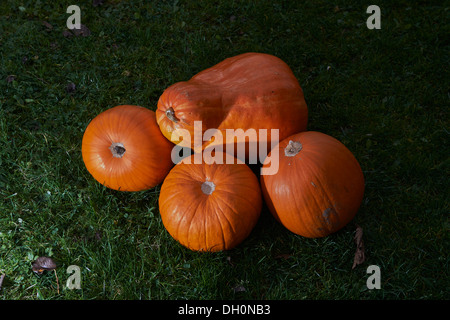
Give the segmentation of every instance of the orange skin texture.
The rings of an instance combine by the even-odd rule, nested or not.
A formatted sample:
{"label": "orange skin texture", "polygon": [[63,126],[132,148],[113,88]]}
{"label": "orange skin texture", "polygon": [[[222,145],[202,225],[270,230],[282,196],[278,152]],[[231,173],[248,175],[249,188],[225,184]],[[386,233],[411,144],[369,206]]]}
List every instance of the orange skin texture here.
{"label": "orange skin texture", "polygon": [[[259,219],[262,206],[262,198],[258,179],[248,166],[242,163],[212,164],[194,164],[193,159],[189,165],[184,160],[173,167],[162,185],[159,200],[159,208],[163,224],[171,236],[184,246],[194,251],[214,252],[232,249],[243,241],[249,235]],[[215,185],[214,191],[210,194],[203,192],[202,185],[206,181]]]}
{"label": "orange skin texture", "polygon": [[[338,140],[328,135],[318,132],[308,131],[293,135],[282,141],[278,147],[270,152],[279,152],[279,171],[274,175],[264,175],[260,177],[263,196],[270,211],[279,222],[295,234],[310,238],[324,237],[337,231],[350,222],[356,214],[362,201],[365,187],[364,178],[360,165],[352,153]],[[301,142],[301,150],[294,156],[285,156],[285,149],[290,141]]]}
{"label": "orange skin texture", "polygon": [[[97,181],[109,188],[122,191],[138,191],[152,188],[161,183],[172,167],[171,152],[174,145],[163,136],[156,122],[155,112],[139,106],[121,105],[107,110],[95,117],[88,125],[83,136],[82,145],[82,155],[86,168]],[[122,143],[126,151],[122,157],[114,157],[110,149],[112,143]]]}
{"label": "orange skin texture", "polygon": [[[202,121],[202,133],[206,130],[212,128],[219,130],[222,134],[225,141],[227,136],[224,129],[255,129],[258,133],[258,129],[268,129],[268,141],[271,142],[270,129],[279,129],[279,141],[295,133],[306,130],[307,125],[308,111],[302,90],[295,76],[287,64],[280,59],[272,55],[259,53],[245,53],[227,59],[197,74],[187,81],[175,83],[164,91],[159,100],[156,112],[157,121],[164,136],[180,146],[193,148],[196,152],[200,151],[194,147],[193,138],[190,145],[181,140],[172,137],[172,133],[178,129],[187,129],[193,137],[194,127],[194,121]],[[173,109],[177,122],[172,121],[165,113],[169,108]],[[237,141],[233,138],[223,142],[223,145],[243,143],[245,141]],[[202,150],[208,146],[214,146],[213,142],[207,141],[202,143]]]}

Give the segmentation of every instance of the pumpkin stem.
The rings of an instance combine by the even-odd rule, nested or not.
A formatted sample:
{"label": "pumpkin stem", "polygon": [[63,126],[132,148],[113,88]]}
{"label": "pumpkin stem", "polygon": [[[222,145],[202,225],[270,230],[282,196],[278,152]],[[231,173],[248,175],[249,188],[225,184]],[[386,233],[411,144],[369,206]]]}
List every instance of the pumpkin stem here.
{"label": "pumpkin stem", "polygon": [[215,189],[215,184],[213,182],[209,181],[205,181],[201,186],[201,189],[203,193],[207,195],[211,195]]}
{"label": "pumpkin stem", "polygon": [[110,147],[109,148],[113,156],[113,157],[120,158],[122,157],[126,150],[124,147],[125,146],[121,143],[112,143]]}
{"label": "pumpkin stem", "polygon": [[299,142],[294,141],[290,140],[288,145],[286,146],[285,151],[285,156],[291,157],[296,155],[300,152],[302,148],[302,144]]}
{"label": "pumpkin stem", "polygon": [[173,108],[171,107],[167,109],[165,113],[168,118],[172,121],[176,123],[180,121],[179,120],[175,115],[175,112]]}

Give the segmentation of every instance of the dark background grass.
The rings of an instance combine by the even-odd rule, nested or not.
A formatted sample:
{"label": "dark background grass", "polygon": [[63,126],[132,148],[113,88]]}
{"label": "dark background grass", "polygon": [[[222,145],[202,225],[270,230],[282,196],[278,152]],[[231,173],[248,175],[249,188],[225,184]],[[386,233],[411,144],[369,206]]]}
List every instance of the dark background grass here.
{"label": "dark background grass", "polygon": [[[0,273],[5,275],[0,295],[4,299],[448,299],[449,154],[448,88],[449,2],[435,1],[377,1],[381,11],[381,30],[369,30],[366,26],[368,1],[105,1],[97,7],[90,1],[34,1],[4,0],[0,4]],[[97,183],[85,169],[80,152],[82,135],[89,121],[102,111],[119,104],[134,104],[153,109],[165,88],[231,56],[250,51],[270,53],[283,59],[292,69],[303,88],[310,115],[308,128],[334,136],[345,144],[360,162],[367,183],[364,201],[355,219],[341,231],[322,239],[306,239],[288,232],[265,211],[250,237],[232,251],[213,254],[199,254],[183,248],[170,237],[162,225],[157,206],[159,187],[145,192],[123,193],[107,189]],[[31,270],[31,262],[44,254],[58,261],[60,291],[58,295],[53,272],[37,278]],[[67,7],[72,4],[81,6],[81,22],[91,31],[89,36],[66,36]],[[353,238],[357,224],[363,227],[366,261],[352,270],[355,245]],[[82,273],[81,290],[70,290],[65,287],[66,268],[73,264],[80,266]],[[379,265],[381,272],[381,290],[369,290],[366,285],[368,265]]]}

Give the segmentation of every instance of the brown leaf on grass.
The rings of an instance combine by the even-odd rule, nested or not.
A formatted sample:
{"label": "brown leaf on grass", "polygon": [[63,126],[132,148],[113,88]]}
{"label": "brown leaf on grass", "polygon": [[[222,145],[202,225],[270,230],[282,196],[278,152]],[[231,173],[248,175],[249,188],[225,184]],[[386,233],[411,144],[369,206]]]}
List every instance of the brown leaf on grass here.
{"label": "brown leaf on grass", "polygon": [[355,237],[354,235],[354,240],[356,244],[356,249],[352,269],[354,269],[357,265],[362,264],[365,260],[365,252],[363,240],[362,238],[363,234],[363,230],[358,224],[356,227]]}
{"label": "brown leaf on grass", "polygon": [[40,275],[45,271],[54,271],[55,276],[57,285],[57,290],[58,294],[60,293],[59,288],[59,281],[57,276],[56,269],[57,265],[53,259],[45,256],[42,256],[37,258],[33,263],[32,261],[32,269],[36,274]]}
{"label": "brown leaf on grass", "polygon": [[91,32],[85,25],[81,24],[80,25],[81,29],[73,29],[72,32],[75,36],[81,36],[85,37],[90,35],[91,33]]}
{"label": "brown leaf on grass", "polygon": [[71,82],[67,84],[66,88],[66,92],[70,94],[76,92],[76,85],[73,83]]}
{"label": "brown leaf on grass", "polygon": [[233,290],[235,292],[245,292],[246,290],[246,288],[245,287],[241,285],[238,285],[234,287]]}
{"label": "brown leaf on grass", "polygon": [[290,258],[293,255],[286,253],[281,253],[283,254],[279,254],[274,257],[276,259],[281,259],[285,260]]}
{"label": "brown leaf on grass", "polygon": [[82,24],[80,24],[80,29],[73,29],[71,30],[67,29],[63,31],[63,36],[67,38],[69,38],[75,35],[76,37],[81,36],[86,37],[92,34],[89,28]]}
{"label": "brown leaf on grass", "polygon": [[96,7],[102,5],[103,5],[103,0],[93,0],[93,3],[92,3],[94,7]]}
{"label": "brown leaf on grass", "polygon": [[16,78],[16,76],[14,75],[10,75],[6,77],[6,82],[9,83],[13,82]]}
{"label": "brown leaf on grass", "polygon": [[47,31],[51,31],[53,28],[53,26],[49,23],[46,21],[42,21],[43,26],[45,26]]}
{"label": "brown leaf on grass", "polygon": [[36,259],[32,264],[32,270],[37,273],[42,275],[43,271],[51,271],[55,269],[56,268],[56,264],[53,259],[50,258],[45,256],[41,256]]}
{"label": "brown leaf on grass", "polygon": [[63,36],[67,38],[69,38],[73,36],[73,34],[69,31],[71,30],[67,30],[67,29],[63,31]]}
{"label": "brown leaf on grass", "polygon": [[55,269],[56,269],[56,264],[53,259],[49,258],[50,257],[41,256],[36,259],[32,264],[32,271],[38,274],[42,274],[45,271],[51,271]]}

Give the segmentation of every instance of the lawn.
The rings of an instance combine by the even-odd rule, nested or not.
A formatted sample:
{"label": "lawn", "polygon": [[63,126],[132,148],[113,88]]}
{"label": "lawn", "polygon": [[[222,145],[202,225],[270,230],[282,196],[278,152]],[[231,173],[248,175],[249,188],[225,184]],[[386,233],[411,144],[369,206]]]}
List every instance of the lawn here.
{"label": "lawn", "polygon": [[[145,1],[141,0],[65,1],[3,0],[0,4],[0,266],[1,283],[0,299],[10,300],[159,299],[267,299],[280,300],[315,299],[396,300],[449,298],[449,94],[449,8],[440,1],[377,1],[381,11],[381,29],[368,29],[366,8],[373,2],[361,1]],[[334,136],[351,150],[362,167],[366,182],[364,200],[354,220],[341,230],[325,238],[309,239],[293,234],[276,222],[265,207],[255,228],[245,241],[232,250],[218,253],[196,253],[181,246],[165,231],[158,209],[159,186],[146,191],[129,193],[111,190],[96,182],[85,168],[81,155],[81,141],[87,125],[99,113],[116,105],[133,104],[155,110],[158,99],[165,88],[225,59],[244,52],[264,52],[278,56],[290,66],[303,89],[310,114],[308,128]],[[44,272],[40,277],[32,272],[31,263],[41,255],[56,260],[59,289],[53,272]],[[67,7],[73,4],[80,6],[83,35],[67,31]],[[354,239],[357,226],[362,228],[366,260],[352,269],[356,247]],[[81,273],[81,290],[66,287],[69,265],[79,266]],[[372,264],[380,268],[381,289],[369,289],[367,268]]]}

